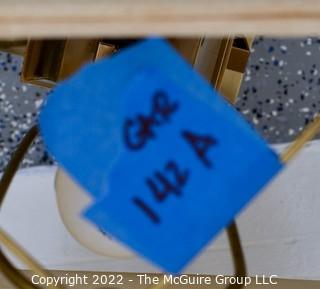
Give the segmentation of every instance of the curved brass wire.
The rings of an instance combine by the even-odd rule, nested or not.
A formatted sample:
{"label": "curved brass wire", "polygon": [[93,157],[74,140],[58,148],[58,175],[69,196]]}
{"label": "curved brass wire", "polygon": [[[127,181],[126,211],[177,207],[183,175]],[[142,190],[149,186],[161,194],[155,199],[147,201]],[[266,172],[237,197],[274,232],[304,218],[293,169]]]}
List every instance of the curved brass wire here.
{"label": "curved brass wire", "polygon": [[[38,133],[38,126],[33,126],[27,133],[24,137],[16,150],[10,160],[1,178],[0,183],[0,209],[1,207],[7,191],[13,178],[15,174],[18,169],[21,162],[28,149],[34,140]],[[38,289],[41,288],[35,285],[19,271],[15,268],[5,255],[3,252],[1,246],[0,251],[0,269],[7,278],[15,285],[20,288],[25,289]]]}
{"label": "curved brass wire", "polygon": [[1,208],[4,198],[13,178],[21,163],[28,149],[38,134],[38,127],[35,125],[29,130],[23,138],[22,140],[13,154],[0,180],[0,208]]}
{"label": "curved brass wire", "polygon": [[289,146],[281,156],[282,162],[287,163],[292,160],[305,144],[307,142],[313,139],[320,131],[320,115],[319,115],[314,118],[314,119],[301,133],[296,139],[293,143],[293,144]]}
{"label": "curved brass wire", "polygon": [[1,271],[7,278],[12,284],[19,288],[26,289],[40,289],[40,287],[33,285],[28,278],[24,276],[21,272],[17,270],[7,258],[2,251],[1,249],[0,252],[0,267]]}
{"label": "curved brass wire", "polygon": [[[239,277],[245,277],[247,274],[247,270],[246,265],[245,258],[241,241],[237,226],[236,221],[233,221],[230,225],[227,230],[228,237],[232,255],[233,262],[234,264],[235,272],[234,276]],[[230,289],[239,289],[243,287],[245,285],[239,284],[230,284],[225,288]]]}
{"label": "curved brass wire", "polygon": [[[32,271],[38,274],[39,276],[44,277],[54,277],[54,276],[44,270],[40,264],[39,264],[18,245],[4,230],[0,228],[0,242],[6,247],[23,263]],[[64,289],[61,285],[50,284],[46,287],[54,289]]]}

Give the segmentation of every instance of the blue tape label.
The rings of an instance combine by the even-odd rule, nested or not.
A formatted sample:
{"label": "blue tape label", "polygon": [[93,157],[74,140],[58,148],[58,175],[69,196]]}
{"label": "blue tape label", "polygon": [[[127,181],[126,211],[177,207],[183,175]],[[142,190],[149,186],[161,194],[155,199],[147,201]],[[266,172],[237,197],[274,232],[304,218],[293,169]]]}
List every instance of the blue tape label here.
{"label": "blue tape label", "polygon": [[81,71],[57,87],[50,96],[40,115],[40,129],[48,149],[58,162],[92,197],[92,205],[83,215],[100,229],[129,246],[155,264],[170,272],[179,272],[215,236],[219,233],[282,167],[278,157],[237,112],[164,41],[152,38],[124,50],[112,57],[84,67]]}
{"label": "blue tape label", "polygon": [[[176,86],[162,75],[150,69],[143,72],[131,83],[123,98],[122,152],[110,171],[110,192],[104,199],[99,201],[86,213],[87,217],[113,235],[165,269],[175,273],[181,270],[194,255],[216,234],[222,229],[251,197],[278,171],[281,166],[275,154],[259,139],[255,138],[252,130],[238,131],[226,116],[236,113],[226,105],[219,113],[213,114],[209,107],[195,99],[182,88]],[[258,167],[261,175],[255,180],[247,173],[257,171]],[[262,162],[264,167],[260,168]]]}

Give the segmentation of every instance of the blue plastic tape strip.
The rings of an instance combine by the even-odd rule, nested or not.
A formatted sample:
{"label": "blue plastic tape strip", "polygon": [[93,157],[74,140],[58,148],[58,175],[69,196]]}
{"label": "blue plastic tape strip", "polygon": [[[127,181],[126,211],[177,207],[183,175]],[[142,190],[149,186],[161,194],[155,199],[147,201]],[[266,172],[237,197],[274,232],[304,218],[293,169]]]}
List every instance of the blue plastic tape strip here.
{"label": "blue plastic tape strip", "polygon": [[165,270],[175,273],[180,271],[213,237],[221,231],[282,167],[279,158],[236,111],[221,97],[163,40],[151,39],[125,50],[112,58],[88,66],[57,88],[50,96],[40,116],[40,125],[43,136],[49,150],[57,160],[96,200],[84,215],[97,226],[110,234]]}

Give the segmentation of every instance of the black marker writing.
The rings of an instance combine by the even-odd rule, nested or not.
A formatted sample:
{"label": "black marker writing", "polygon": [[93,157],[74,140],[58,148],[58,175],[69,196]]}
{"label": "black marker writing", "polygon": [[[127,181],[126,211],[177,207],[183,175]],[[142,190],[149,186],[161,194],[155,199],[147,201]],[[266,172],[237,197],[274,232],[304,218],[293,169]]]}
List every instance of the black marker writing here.
{"label": "black marker writing", "polygon": [[177,196],[181,196],[182,192],[181,189],[185,184],[188,178],[189,174],[188,170],[181,172],[175,162],[169,161],[165,167],[165,172],[163,173],[156,171],[153,179],[147,177],[146,182],[150,189],[153,193],[157,201],[161,202],[165,200],[169,194],[174,194]]}
{"label": "black marker writing", "polygon": [[[146,178],[146,183],[149,188],[154,195],[155,199],[159,202],[163,202],[167,198],[169,194],[173,194],[179,197],[182,195],[182,188],[186,183],[190,174],[188,170],[181,171],[178,167],[174,161],[170,161],[166,164],[164,172],[155,171],[153,178]],[[134,197],[132,202],[141,209],[151,221],[157,224],[160,223],[160,219],[158,215],[142,200],[140,198]]]}
{"label": "black marker writing", "polygon": [[133,203],[141,209],[151,220],[153,222],[156,224],[159,224],[160,222],[160,220],[157,214],[143,201],[139,198],[135,197],[134,199],[133,197]]}
{"label": "black marker writing", "polygon": [[212,163],[211,162],[207,157],[207,155],[209,148],[217,144],[216,139],[209,135],[198,135],[192,132],[186,130],[182,132],[182,136],[188,141],[194,150],[196,154],[206,167],[210,168],[212,167]]}
{"label": "black marker writing", "polygon": [[138,150],[144,147],[148,140],[155,138],[154,127],[162,125],[170,121],[170,117],[178,108],[178,102],[170,103],[168,96],[164,91],[157,91],[153,97],[152,109],[150,115],[144,116],[146,115],[139,114],[133,119],[126,119],[124,126],[124,139],[126,146],[130,149],[134,150]]}

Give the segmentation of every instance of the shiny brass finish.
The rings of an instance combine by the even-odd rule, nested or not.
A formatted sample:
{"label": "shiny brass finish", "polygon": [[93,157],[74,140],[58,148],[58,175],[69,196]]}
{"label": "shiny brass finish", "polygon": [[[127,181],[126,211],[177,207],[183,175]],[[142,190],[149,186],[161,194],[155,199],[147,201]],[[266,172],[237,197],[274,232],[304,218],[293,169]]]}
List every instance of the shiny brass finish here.
{"label": "shiny brass finish", "polygon": [[100,42],[102,43],[99,43],[95,57],[95,61],[96,60],[100,59],[104,57],[110,56],[115,53],[117,52],[117,47],[113,44],[106,43]]}
{"label": "shiny brass finish", "polygon": [[3,51],[14,54],[19,55],[24,55],[27,42],[26,40],[14,40],[12,41],[0,41],[0,50]]}
{"label": "shiny brass finish", "polygon": [[240,73],[244,73],[250,54],[250,48],[251,44],[249,40],[245,37],[235,37],[233,40],[232,48],[230,54],[229,60],[228,62],[227,69],[235,71]]}
{"label": "shiny brass finish", "polygon": [[320,133],[320,115],[318,115],[314,120],[313,122],[308,125],[296,139],[285,151],[282,155],[281,158],[284,163],[286,163],[292,160],[308,141],[310,141],[316,136]]}
{"label": "shiny brass finish", "polygon": [[200,46],[202,42],[202,38],[198,37],[200,38],[173,38],[168,40],[184,58],[192,65],[194,65],[199,51]]}
{"label": "shiny brass finish", "polygon": [[58,82],[64,79],[76,71],[84,64],[95,59],[95,56],[98,48],[99,42],[98,40],[83,40],[74,39],[70,40],[30,40],[27,44],[22,72],[21,81],[51,88]]}
{"label": "shiny brass finish", "polygon": [[229,57],[227,63],[228,64],[223,63],[224,70],[221,71],[221,75],[218,83],[221,94],[226,97],[230,103],[234,104],[236,102],[242,82],[245,70],[250,54],[250,49],[252,45],[253,39],[242,37],[235,37],[232,41],[228,41],[225,50],[225,58]]}

